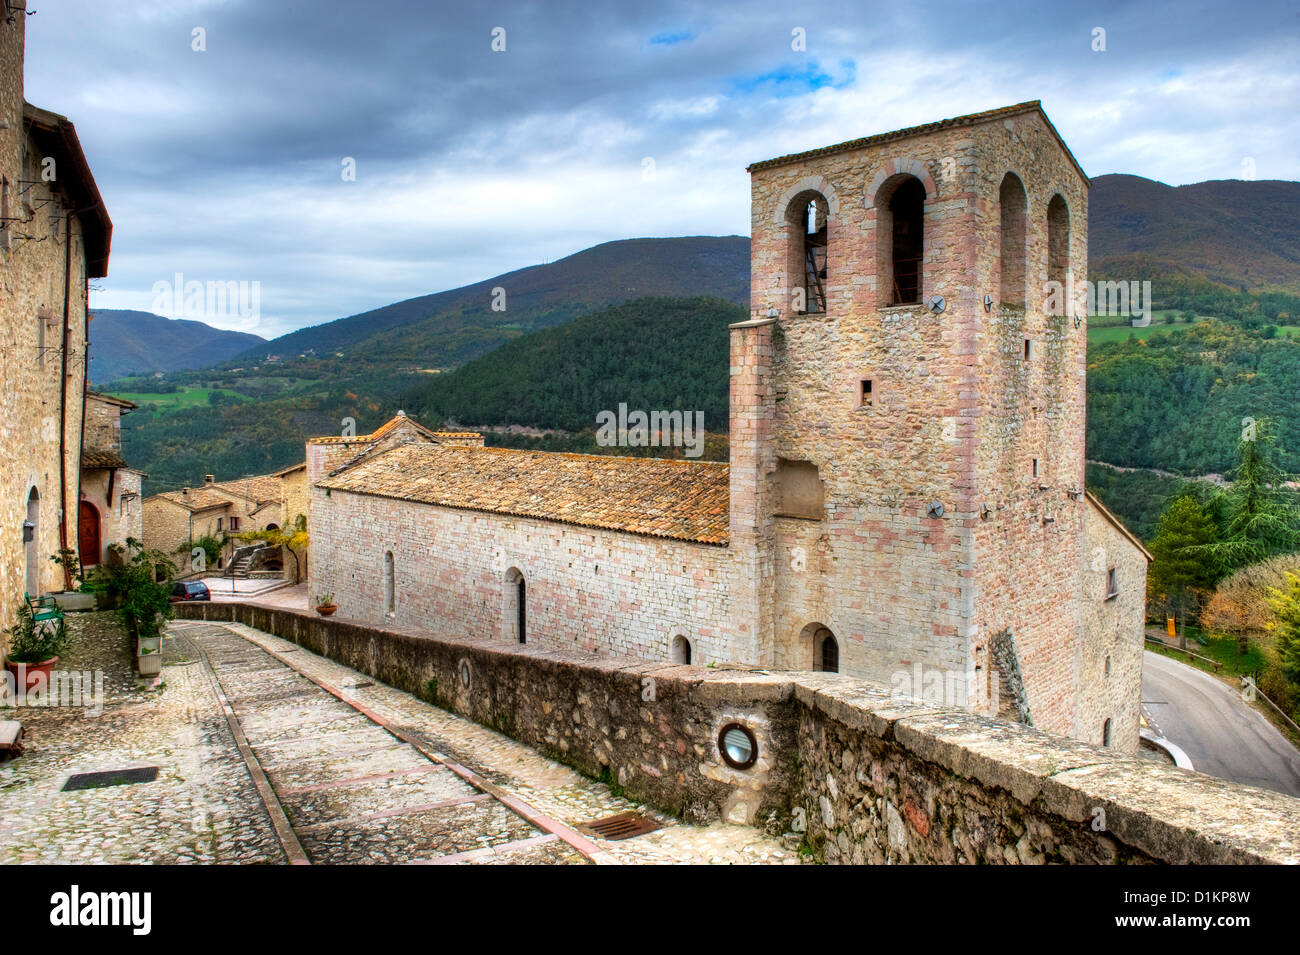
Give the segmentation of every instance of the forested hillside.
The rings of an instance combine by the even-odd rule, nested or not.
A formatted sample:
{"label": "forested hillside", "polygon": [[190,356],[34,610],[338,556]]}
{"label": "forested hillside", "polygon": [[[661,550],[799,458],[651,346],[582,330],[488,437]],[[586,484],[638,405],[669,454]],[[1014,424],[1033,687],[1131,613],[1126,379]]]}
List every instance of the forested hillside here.
{"label": "forested hillside", "polygon": [[512,424],[576,432],[594,428],[596,412],[626,404],[632,409],[702,410],[708,431],[726,432],[728,417],[726,368],[729,324],[746,319],[746,309],[718,299],[648,298],[579,318],[566,325],[511,342],[449,374],[439,376],[409,395],[409,410],[425,420],[452,419],[465,426]]}

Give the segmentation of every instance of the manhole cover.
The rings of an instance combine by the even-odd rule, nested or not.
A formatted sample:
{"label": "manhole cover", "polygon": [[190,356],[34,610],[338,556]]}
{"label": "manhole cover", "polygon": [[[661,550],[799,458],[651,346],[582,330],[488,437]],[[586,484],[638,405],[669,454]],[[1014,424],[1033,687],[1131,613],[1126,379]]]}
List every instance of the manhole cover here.
{"label": "manhole cover", "polygon": [[158,766],[137,768],[101,771],[71,775],[63,787],[61,791],[72,791],[149,782],[156,780],[159,770]]}
{"label": "manhole cover", "polygon": [[582,828],[602,838],[612,841],[619,841],[645,834],[661,828],[659,824],[645,817],[635,813],[624,813],[584,824]]}

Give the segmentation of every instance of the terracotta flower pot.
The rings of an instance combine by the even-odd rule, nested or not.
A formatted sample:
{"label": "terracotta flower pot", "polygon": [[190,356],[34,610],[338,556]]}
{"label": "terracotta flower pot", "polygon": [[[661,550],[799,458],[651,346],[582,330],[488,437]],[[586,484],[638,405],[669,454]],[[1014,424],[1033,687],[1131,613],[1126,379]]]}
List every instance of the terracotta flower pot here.
{"label": "terracotta flower pot", "polygon": [[337,609],[337,605],[322,605],[315,608],[316,611],[319,615],[327,617],[333,614]]}
{"label": "terracotta flower pot", "polygon": [[48,690],[49,684],[49,673],[58,660],[56,656],[44,661],[36,663],[20,663],[5,659],[5,668],[14,675],[14,685],[17,690],[20,686],[24,695],[31,692],[34,687],[43,684],[44,688]]}

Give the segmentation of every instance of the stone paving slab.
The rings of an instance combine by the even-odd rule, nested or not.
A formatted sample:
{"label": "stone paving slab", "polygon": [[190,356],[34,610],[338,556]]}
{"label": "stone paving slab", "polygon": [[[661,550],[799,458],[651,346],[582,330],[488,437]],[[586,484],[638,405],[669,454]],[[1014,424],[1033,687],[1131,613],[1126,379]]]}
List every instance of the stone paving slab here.
{"label": "stone paving slab", "polygon": [[[442,864],[581,864],[587,861],[572,845],[540,829],[448,768],[393,775],[396,770],[437,765],[305,677],[323,680],[429,748],[479,773],[538,819],[549,817],[571,827],[616,813],[643,808],[521,744],[382,684],[355,687],[372,679],[268,635],[230,624],[176,623],[164,642],[162,682],[150,690],[136,677],[124,634],[112,632],[111,614],[94,614],[88,633],[68,655],[67,667],[105,672],[106,705],[98,717],[70,708],[25,707],[2,715],[23,720],[29,734],[28,755],[0,765],[0,863],[284,863],[288,861],[223,714],[208,666],[213,666],[252,749],[314,862],[416,862]],[[596,839],[599,858],[626,862],[799,862],[798,856],[756,830],[728,825],[692,826],[646,811],[666,828],[622,843]],[[70,773],[157,765],[156,781],[63,793],[60,789]],[[290,780],[308,788],[295,794]],[[267,652],[288,653],[281,662]]]}
{"label": "stone paving slab", "polygon": [[[28,749],[24,756],[0,765],[0,863],[283,863],[286,859],[232,740],[214,696],[186,636],[164,641],[164,683],[156,690],[143,689],[134,674],[128,643],[110,614],[95,614],[78,623],[78,640],[60,662],[70,669],[102,670],[105,675],[106,700],[102,714],[95,716],[76,708],[22,707],[6,711],[27,727]],[[63,792],[59,791],[70,773],[156,765],[160,772],[154,782]]]}
{"label": "stone paving slab", "polygon": [[384,811],[406,810],[459,800],[468,800],[481,794],[445,768],[426,772],[396,776],[370,782],[292,794],[281,794],[282,805],[295,828],[318,825],[331,821],[362,818],[384,806]]}
{"label": "stone paving slab", "polygon": [[299,832],[299,837],[314,863],[399,863],[481,849],[538,836],[537,830],[504,806],[490,800],[365,822],[354,822]]}
{"label": "stone paving slab", "polygon": [[[708,826],[688,825],[632,801],[613,795],[606,785],[590,779],[501,734],[373,680],[369,676],[312,653],[280,638],[234,623],[206,623],[198,626],[221,628],[240,635],[273,653],[286,654],[282,659],[307,676],[337,688],[369,681],[375,685],[346,691],[347,695],[386,719],[510,792],[542,813],[572,827],[622,812],[639,811],[661,823],[662,830],[624,841],[593,840],[615,861],[630,863],[800,864],[798,853],[756,829],[717,822]],[[511,859],[472,859],[503,864]]]}

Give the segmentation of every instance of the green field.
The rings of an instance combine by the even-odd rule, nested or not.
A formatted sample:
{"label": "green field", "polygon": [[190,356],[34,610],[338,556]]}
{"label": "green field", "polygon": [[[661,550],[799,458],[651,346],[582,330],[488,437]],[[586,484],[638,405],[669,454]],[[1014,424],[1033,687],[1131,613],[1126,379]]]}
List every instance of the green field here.
{"label": "green field", "polygon": [[[1108,325],[1092,324],[1097,319],[1091,319],[1088,331],[1088,340],[1090,344],[1098,344],[1128,340],[1131,335],[1142,341],[1157,332],[1180,332],[1214,317],[1197,315],[1195,321],[1165,323],[1165,319],[1170,315],[1169,311],[1155,310],[1152,314],[1151,325],[1144,327],[1133,327],[1128,319],[1119,324]],[[1288,325],[1276,326],[1278,337],[1300,337],[1300,326]]]}
{"label": "green field", "polygon": [[162,412],[209,405],[209,395],[215,392],[244,400],[244,396],[232,390],[195,387],[187,387],[178,392],[170,393],[144,393],[114,392],[114,396],[134,403],[145,409],[150,405]]}

